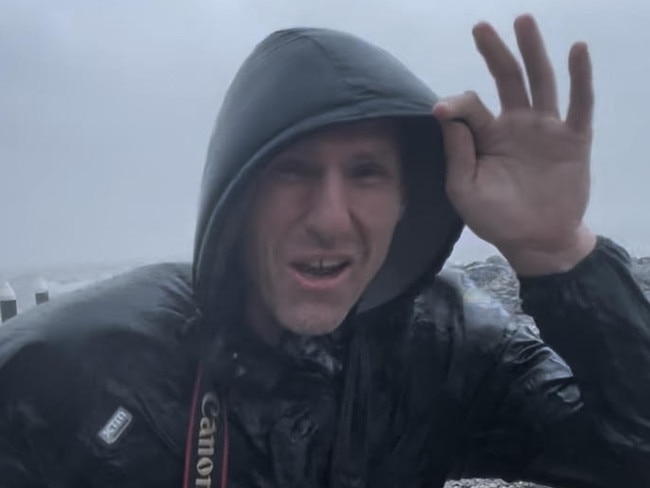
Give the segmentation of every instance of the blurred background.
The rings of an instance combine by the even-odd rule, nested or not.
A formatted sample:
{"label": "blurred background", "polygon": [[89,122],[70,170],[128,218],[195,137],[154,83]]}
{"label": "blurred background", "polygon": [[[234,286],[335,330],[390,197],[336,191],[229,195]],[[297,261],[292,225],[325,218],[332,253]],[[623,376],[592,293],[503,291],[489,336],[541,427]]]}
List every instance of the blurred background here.
{"label": "blurred background", "polygon": [[[480,20],[492,21],[514,47],[512,22],[517,13],[532,12],[540,22],[558,78],[561,100],[565,107],[568,92],[567,53],[573,41],[587,40],[593,57],[597,100],[593,162],[593,195],[588,220],[597,232],[615,238],[635,255],[650,255],[649,195],[650,162],[646,153],[650,115],[647,93],[650,82],[650,3],[645,0],[458,0],[454,2],[344,0],[187,0],[182,2],[167,0],[1,0],[0,5],[0,277],[83,267],[126,267],[140,263],[191,258],[197,196],[206,147],[222,97],[239,64],[256,44],[273,30],[298,25],[323,26],[346,30],[367,38],[397,55],[441,96],[475,89],[493,109],[498,109],[493,83],[472,43],[471,27]],[[459,263],[494,255],[495,250],[466,231],[451,259]]]}

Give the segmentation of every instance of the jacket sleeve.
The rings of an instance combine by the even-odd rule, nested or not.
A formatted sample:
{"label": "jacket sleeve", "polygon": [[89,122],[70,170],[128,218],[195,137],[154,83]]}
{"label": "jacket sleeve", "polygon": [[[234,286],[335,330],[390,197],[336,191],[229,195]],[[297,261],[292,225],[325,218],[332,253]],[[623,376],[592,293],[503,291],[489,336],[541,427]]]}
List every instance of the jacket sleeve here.
{"label": "jacket sleeve", "polygon": [[601,236],[594,251],[573,269],[565,273],[541,277],[520,279],[523,310],[535,319],[543,342],[521,328],[507,328],[486,387],[478,396],[484,409],[479,421],[471,422],[461,476],[493,476],[508,479],[526,479],[556,486],[597,487],[650,487],[650,305],[631,273],[629,256],[622,248]]}

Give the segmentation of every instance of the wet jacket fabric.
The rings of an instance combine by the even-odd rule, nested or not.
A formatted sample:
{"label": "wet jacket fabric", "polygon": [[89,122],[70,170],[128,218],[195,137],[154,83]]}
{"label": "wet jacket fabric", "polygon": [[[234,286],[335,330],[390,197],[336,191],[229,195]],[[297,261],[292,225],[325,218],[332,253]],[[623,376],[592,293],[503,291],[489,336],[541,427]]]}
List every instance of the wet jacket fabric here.
{"label": "wet jacket fabric", "polygon": [[[496,302],[479,293],[461,272],[441,268],[463,226],[444,194],[444,163],[439,129],[429,113],[436,96],[397,60],[373,45],[344,33],[320,29],[293,29],[275,33],[260,44],[242,66],[226,95],[211,141],[202,186],[193,264],[155,264],[58,299],[10,320],[0,328],[0,487],[182,487],[193,386],[199,365],[215,388],[225,392],[229,438],[228,486],[232,488],[275,487],[437,487],[449,478],[476,476],[537,480],[551,485],[585,487],[650,486],[650,306],[631,275],[627,253],[610,241],[600,237],[596,249],[570,272],[521,280],[522,305],[541,329],[541,339],[515,322]],[[259,339],[242,320],[241,226],[250,194],[272,155],[300,136],[329,125],[388,116],[401,120],[407,207],[385,264],[358,304],[334,334],[305,338],[288,332],[274,348]]]}

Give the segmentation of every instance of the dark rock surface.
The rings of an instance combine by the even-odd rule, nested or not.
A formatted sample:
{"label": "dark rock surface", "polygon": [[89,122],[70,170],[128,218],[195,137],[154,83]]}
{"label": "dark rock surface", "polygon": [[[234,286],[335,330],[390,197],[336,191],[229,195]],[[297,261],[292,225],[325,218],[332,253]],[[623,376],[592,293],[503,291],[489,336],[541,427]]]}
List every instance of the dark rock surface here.
{"label": "dark rock surface", "polygon": [[[473,262],[461,267],[478,287],[486,291],[493,297],[500,301],[503,306],[510,312],[516,315],[516,319],[520,324],[529,326],[536,330],[533,320],[529,316],[522,314],[519,297],[519,286],[517,278],[512,269],[504,258],[500,256],[492,256],[486,260]],[[632,258],[631,269],[644,294],[650,299],[650,257]]]}
{"label": "dark rock surface", "polygon": [[445,486],[445,488],[549,488],[540,485],[524,482],[520,482],[508,483],[501,480],[493,479],[476,479],[472,480],[463,480],[448,482]]}

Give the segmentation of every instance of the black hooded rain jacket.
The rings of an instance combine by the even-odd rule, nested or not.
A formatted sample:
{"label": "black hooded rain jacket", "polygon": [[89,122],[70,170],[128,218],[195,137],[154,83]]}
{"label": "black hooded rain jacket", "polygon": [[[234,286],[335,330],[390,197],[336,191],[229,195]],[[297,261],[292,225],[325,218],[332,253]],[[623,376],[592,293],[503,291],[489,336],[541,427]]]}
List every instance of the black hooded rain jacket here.
{"label": "black hooded rain jacket", "polygon": [[[350,35],[325,29],[292,29],[274,33],[258,45],[237,74],[225,98],[211,141],[203,179],[193,265],[163,264],[142,268],[24,313],[0,327],[0,488],[138,487],[181,488],[187,470],[190,486],[228,486],[232,488],[284,488],[441,487],[446,479],[470,476],[536,480],[550,485],[578,487],[650,487],[650,306],[630,274],[626,252],[602,237],[593,253],[568,273],[520,280],[523,306],[540,328],[543,341],[516,323],[496,302],[481,297],[462,274],[441,269],[463,227],[445,194],[441,134],[430,112],[437,97],[396,59],[379,48]],[[288,332],[276,348],[263,343],[242,321],[241,223],[256,177],[275,153],[301,136],[330,125],[382,117],[400,118],[408,205],[396,231],[387,260],[361,300],[336,332],[322,337],[299,337]],[[225,423],[209,431],[218,444],[228,438],[218,466],[209,459],[185,459],[189,433],[206,418],[193,421],[194,386],[200,366],[203,384],[219,392]]]}

